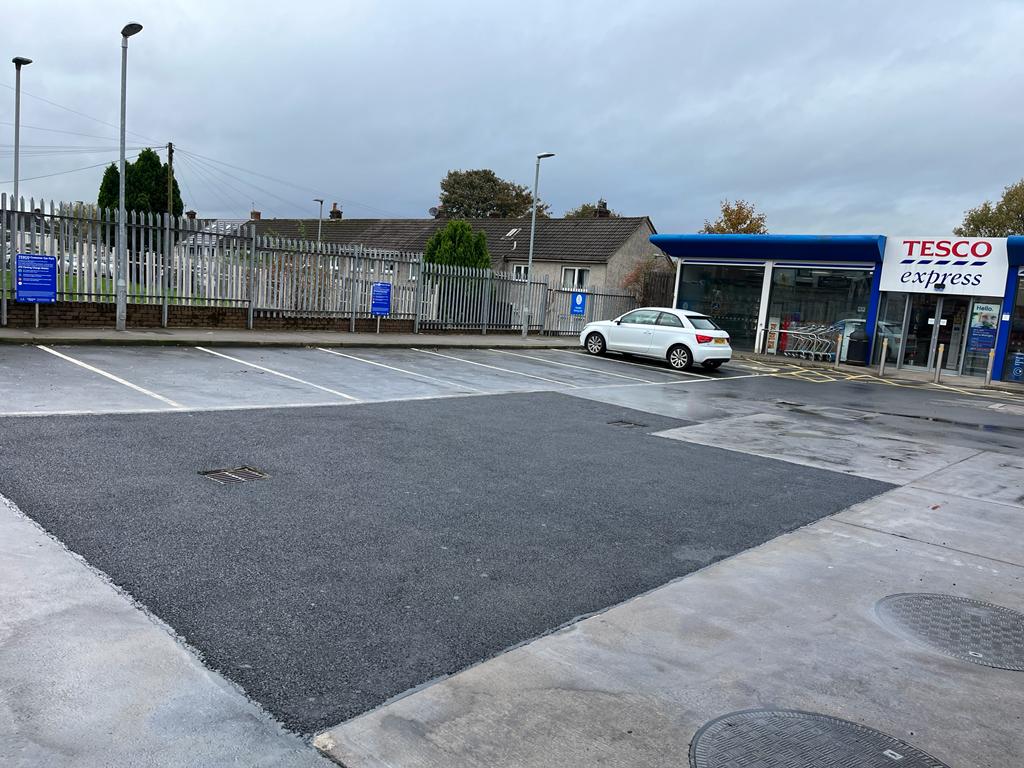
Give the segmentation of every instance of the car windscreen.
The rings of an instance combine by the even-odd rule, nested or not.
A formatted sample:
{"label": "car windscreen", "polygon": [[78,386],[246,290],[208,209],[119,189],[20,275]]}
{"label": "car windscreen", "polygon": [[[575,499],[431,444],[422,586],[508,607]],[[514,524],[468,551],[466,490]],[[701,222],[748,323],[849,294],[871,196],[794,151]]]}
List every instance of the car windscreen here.
{"label": "car windscreen", "polygon": [[702,316],[689,316],[688,319],[695,329],[702,330],[720,330],[722,329],[708,317]]}

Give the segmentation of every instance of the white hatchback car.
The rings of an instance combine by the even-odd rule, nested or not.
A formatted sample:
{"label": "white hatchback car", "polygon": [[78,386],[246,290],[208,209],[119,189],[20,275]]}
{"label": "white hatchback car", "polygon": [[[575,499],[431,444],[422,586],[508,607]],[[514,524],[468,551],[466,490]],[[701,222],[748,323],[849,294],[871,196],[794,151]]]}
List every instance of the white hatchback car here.
{"label": "white hatchback car", "polygon": [[707,369],[715,369],[732,358],[729,334],[705,315],[693,311],[654,307],[635,309],[613,320],[591,322],[586,325],[580,335],[581,343],[589,354],[601,355],[608,351],[621,352],[666,360],[673,369],[688,370],[696,363]]}

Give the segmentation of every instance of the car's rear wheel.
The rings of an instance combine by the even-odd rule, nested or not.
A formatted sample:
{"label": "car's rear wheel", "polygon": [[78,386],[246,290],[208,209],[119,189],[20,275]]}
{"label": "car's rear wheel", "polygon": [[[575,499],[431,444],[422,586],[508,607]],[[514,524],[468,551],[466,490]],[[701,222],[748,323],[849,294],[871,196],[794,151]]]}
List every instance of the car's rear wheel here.
{"label": "car's rear wheel", "polygon": [[673,369],[683,371],[689,370],[693,365],[692,355],[689,349],[684,345],[676,345],[669,349],[667,357],[669,364]]}
{"label": "car's rear wheel", "polygon": [[585,345],[588,352],[593,355],[603,355],[606,351],[606,344],[603,337],[600,333],[594,332],[587,336]]}
{"label": "car's rear wheel", "polygon": [[722,365],[722,361],[707,361],[702,363],[702,367],[709,370],[716,370]]}

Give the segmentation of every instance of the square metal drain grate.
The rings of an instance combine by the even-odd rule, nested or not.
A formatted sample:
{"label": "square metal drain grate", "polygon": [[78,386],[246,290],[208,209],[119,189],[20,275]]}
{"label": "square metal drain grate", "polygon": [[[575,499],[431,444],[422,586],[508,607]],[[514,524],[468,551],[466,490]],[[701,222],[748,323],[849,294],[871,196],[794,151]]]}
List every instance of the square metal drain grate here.
{"label": "square metal drain grate", "polygon": [[644,428],[648,426],[646,424],[624,420],[614,420],[607,423],[610,425],[625,428]]}
{"label": "square metal drain grate", "polygon": [[220,484],[232,484],[243,483],[269,477],[266,473],[248,466],[242,466],[237,468],[200,471],[199,474]]}

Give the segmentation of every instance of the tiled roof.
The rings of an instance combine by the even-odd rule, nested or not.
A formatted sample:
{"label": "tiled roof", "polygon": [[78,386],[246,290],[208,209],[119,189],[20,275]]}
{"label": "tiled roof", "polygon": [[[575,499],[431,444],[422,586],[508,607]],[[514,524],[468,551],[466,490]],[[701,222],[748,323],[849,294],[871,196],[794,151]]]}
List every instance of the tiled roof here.
{"label": "tiled roof", "polygon": [[[649,234],[656,232],[647,217],[622,217],[618,218],[570,219],[538,219],[534,248],[534,259],[538,261],[604,263],[641,227],[650,228]],[[430,236],[447,221],[434,219],[323,219],[322,238],[324,242],[408,251],[423,251]],[[489,251],[496,267],[511,260],[526,259],[529,247],[530,219],[470,219],[471,227],[485,232]],[[318,223],[316,219],[263,219],[255,222],[259,234],[287,238],[316,240]]]}

